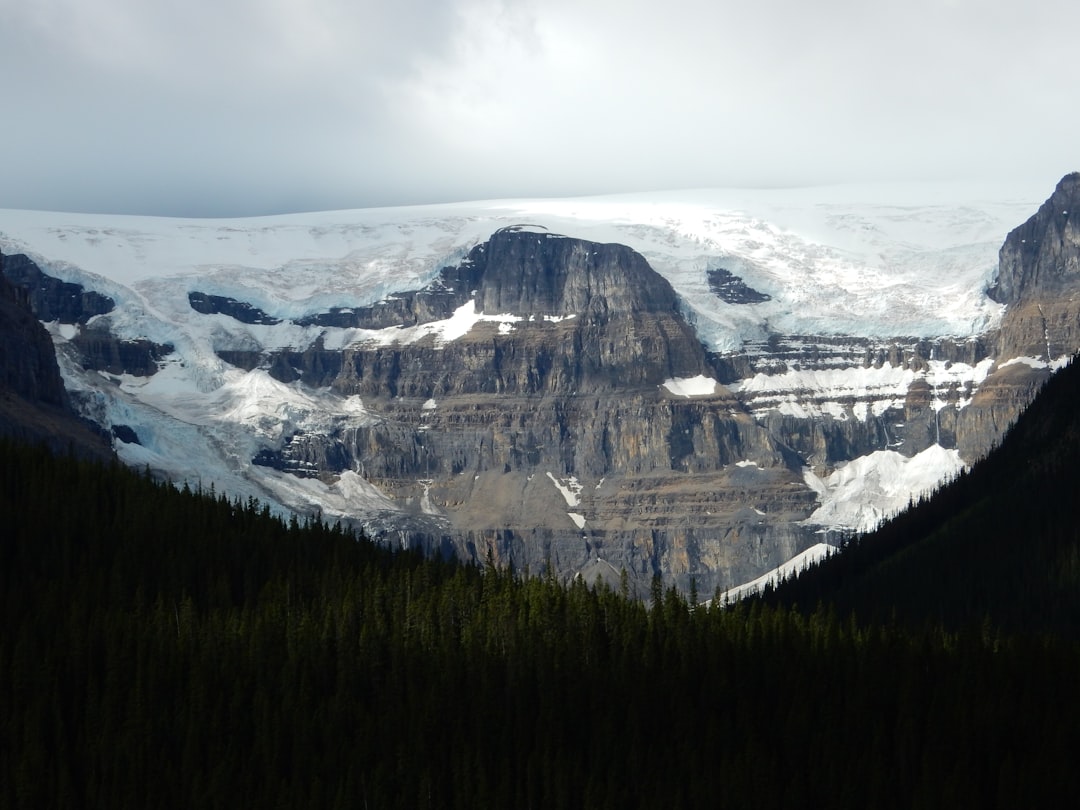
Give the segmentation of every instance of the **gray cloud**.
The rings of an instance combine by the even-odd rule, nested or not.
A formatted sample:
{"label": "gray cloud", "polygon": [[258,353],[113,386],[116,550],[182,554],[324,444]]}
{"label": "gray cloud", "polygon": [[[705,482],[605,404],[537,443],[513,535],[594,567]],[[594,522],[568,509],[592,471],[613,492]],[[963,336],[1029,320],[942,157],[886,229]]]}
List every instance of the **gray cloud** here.
{"label": "gray cloud", "polygon": [[816,4],[621,0],[398,0],[394,3],[327,0],[192,0],[180,4],[155,0],[0,0],[1,206],[216,216],[501,196],[557,195],[714,185],[791,185],[859,180],[1045,177],[1047,184],[1080,165],[1074,144],[1080,113],[1069,65],[1080,11],[1064,1],[1030,4],[1023,10],[997,2],[911,0],[906,5],[824,0]]}

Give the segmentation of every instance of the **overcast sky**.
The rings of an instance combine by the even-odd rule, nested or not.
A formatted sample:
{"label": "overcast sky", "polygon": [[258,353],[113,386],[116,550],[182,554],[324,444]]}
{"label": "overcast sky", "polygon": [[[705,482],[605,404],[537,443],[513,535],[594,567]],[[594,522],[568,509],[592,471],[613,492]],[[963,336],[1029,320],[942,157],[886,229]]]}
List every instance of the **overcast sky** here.
{"label": "overcast sky", "polygon": [[876,180],[1045,179],[1048,189],[1066,172],[1080,167],[1080,94],[1076,54],[1080,3],[955,0],[739,0],[78,0],[0,0],[0,207],[198,216],[225,216],[501,197],[553,196],[710,186],[783,186]]}

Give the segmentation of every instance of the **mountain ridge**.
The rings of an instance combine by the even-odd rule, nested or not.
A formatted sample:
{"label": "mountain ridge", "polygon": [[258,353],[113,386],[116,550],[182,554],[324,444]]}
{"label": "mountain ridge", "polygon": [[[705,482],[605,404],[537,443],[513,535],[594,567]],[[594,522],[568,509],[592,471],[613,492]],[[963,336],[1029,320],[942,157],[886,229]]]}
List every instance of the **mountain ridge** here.
{"label": "mountain ridge", "polygon": [[[212,223],[34,216],[14,211],[0,227],[0,244],[23,247],[66,282],[87,282],[118,302],[117,309],[84,325],[50,326],[72,395],[84,413],[139,440],[117,446],[127,461],[294,509],[357,520],[386,538],[479,557],[487,550],[537,571],[551,558],[561,575],[626,567],[642,587],[656,570],[686,589],[694,578],[703,591],[752,577],[818,541],[820,531],[846,532],[901,506],[915,493],[985,452],[1063,355],[1025,355],[1004,358],[1000,336],[1017,328],[1017,309],[986,298],[1000,241],[975,243],[1020,205],[841,203],[822,191],[822,199],[801,203],[749,193],[741,203],[803,228],[782,227],[733,207],[658,206],[646,198],[491,204]],[[607,280],[604,295],[590,299],[587,245],[638,244],[637,255],[657,272],[623,289]],[[561,243],[580,257],[534,256],[544,270],[503,272],[486,287],[476,272],[486,259],[479,246],[557,245],[559,232],[578,233]],[[89,334],[143,346],[144,363],[105,361]],[[906,491],[891,491],[884,477],[895,461],[914,473]],[[881,488],[851,492],[853,461],[882,464],[861,477]],[[718,268],[725,270],[729,301],[717,293]],[[612,541],[633,524],[640,541]],[[511,252],[501,264],[520,268],[525,257]],[[664,311],[664,329],[647,311],[655,303]]]}

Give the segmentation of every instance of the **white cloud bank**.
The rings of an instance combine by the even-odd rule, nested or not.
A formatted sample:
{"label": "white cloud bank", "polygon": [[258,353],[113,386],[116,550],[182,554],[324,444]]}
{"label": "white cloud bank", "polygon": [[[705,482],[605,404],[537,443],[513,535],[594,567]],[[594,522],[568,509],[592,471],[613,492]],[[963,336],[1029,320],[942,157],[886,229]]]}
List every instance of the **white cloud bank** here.
{"label": "white cloud bank", "polygon": [[704,186],[786,186],[861,180],[1025,177],[1051,183],[1077,164],[1072,135],[1080,121],[1069,63],[1080,5],[1054,0],[1017,14],[1015,5],[955,0],[885,5],[833,0],[824,4],[622,0],[405,0],[395,3],[335,0],[193,0],[181,4],[141,0],[0,0],[0,86],[8,122],[0,136],[6,166],[0,206],[215,216],[510,196],[561,195]]}

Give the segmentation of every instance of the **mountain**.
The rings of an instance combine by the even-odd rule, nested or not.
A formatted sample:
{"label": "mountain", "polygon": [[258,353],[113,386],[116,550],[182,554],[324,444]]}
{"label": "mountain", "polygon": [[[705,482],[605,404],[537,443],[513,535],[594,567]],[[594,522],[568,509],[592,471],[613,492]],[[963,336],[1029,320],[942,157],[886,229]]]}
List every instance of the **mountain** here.
{"label": "mountain", "polygon": [[81,413],[113,431],[117,453],[128,463],[292,510],[351,520],[385,541],[526,568],[617,582],[622,568],[642,595],[656,572],[682,589],[722,590],[878,520],[986,453],[1050,374],[1078,347],[1066,301],[1072,278],[1053,262],[1075,255],[1071,221],[1054,213],[1075,196],[1076,175],[1068,176],[1029,225],[1008,232],[1037,207],[1040,192],[939,187],[814,189],[782,192],[701,192],[557,201],[498,202],[211,221],[0,211],[0,249],[26,254],[45,277],[97,295],[76,312],[55,308],[46,315],[69,394]]}

